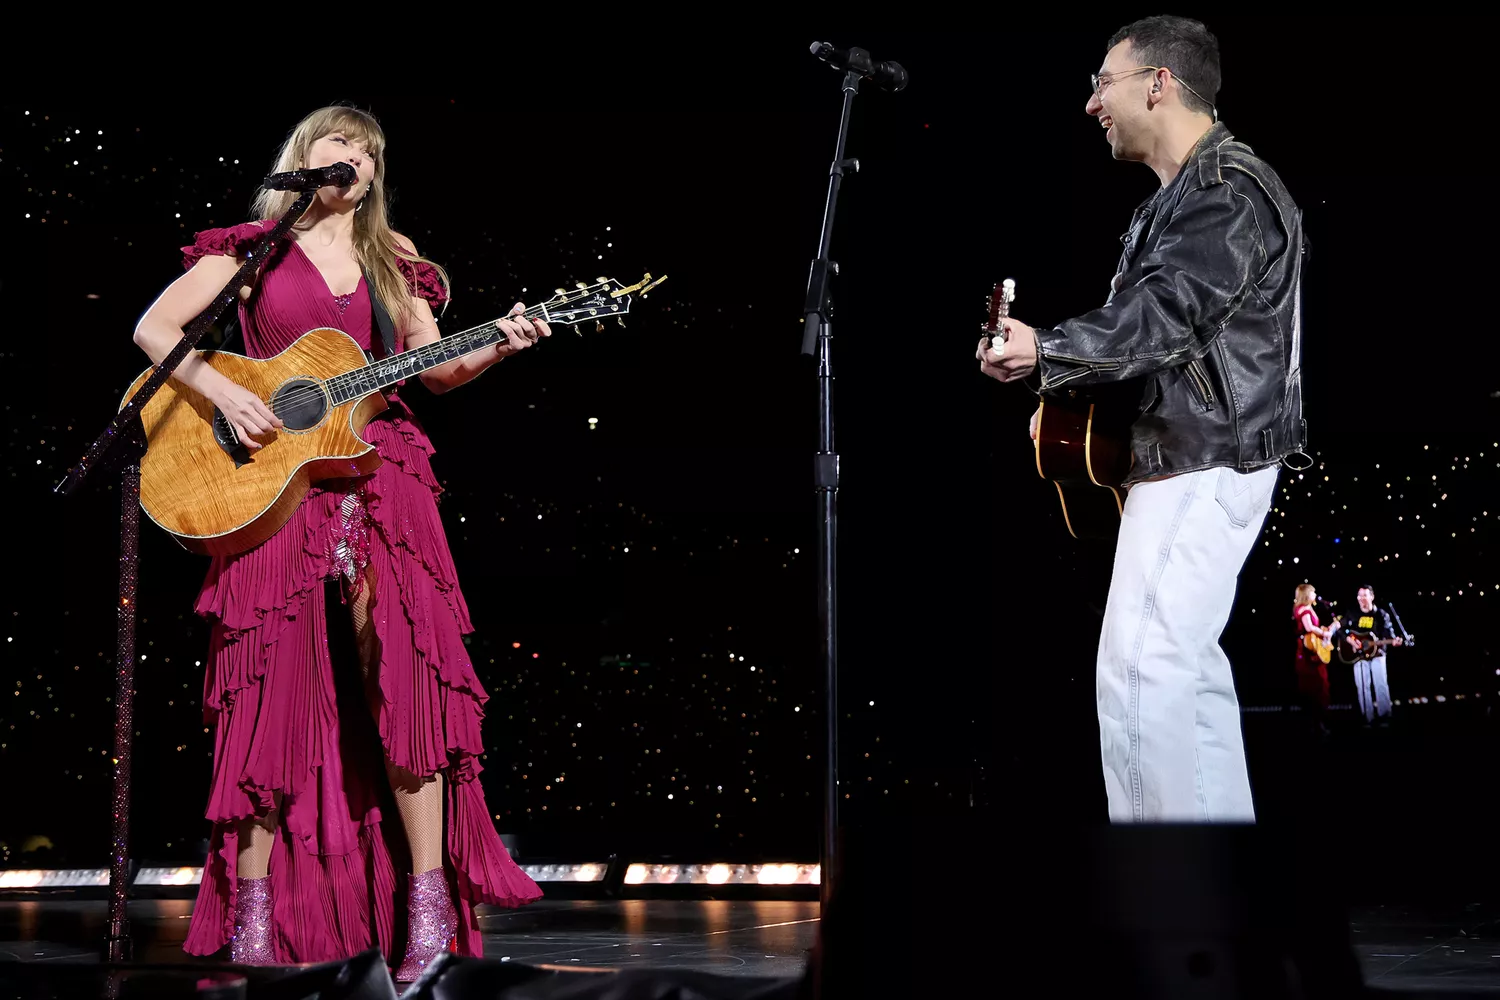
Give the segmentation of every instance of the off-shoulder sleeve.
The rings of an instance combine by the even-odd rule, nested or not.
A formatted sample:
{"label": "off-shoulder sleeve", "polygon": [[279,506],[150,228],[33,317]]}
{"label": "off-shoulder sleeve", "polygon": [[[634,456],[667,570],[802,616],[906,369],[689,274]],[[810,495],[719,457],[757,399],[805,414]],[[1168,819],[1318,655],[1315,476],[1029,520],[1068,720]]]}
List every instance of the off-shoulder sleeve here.
{"label": "off-shoulder sleeve", "polygon": [[428,301],[433,308],[439,307],[448,300],[449,296],[439,277],[437,270],[426,262],[412,262],[397,256],[397,264],[414,296],[419,296]]}
{"label": "off-shoulder sleeve", "polygon": [[271,227],[263,222],[251,222],[231,227],[211,229],[195,233],[193,245],[182,247],[184,270],[191,269],[202,257],[216,255],[242,257],[252,249],[257,241],[267,233]]}

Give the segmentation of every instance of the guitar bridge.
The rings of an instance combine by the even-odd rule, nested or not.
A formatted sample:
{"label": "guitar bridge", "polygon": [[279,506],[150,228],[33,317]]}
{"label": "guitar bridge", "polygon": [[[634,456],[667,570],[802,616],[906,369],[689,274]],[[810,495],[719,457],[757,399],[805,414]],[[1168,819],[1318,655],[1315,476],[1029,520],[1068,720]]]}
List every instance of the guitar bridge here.
{"label": "guitar bridge", "polygon": [[234,428],[216,406],[212,423],[214,438],[219,445],[234,462],[237,469],[252,461],[248,448],[240,441]]}

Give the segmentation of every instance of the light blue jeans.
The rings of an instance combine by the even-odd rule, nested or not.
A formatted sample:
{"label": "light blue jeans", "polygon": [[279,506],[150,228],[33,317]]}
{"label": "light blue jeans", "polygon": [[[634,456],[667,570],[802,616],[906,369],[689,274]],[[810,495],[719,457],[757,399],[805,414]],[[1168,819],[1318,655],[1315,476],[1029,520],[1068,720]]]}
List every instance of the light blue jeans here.
{"label": "light blue jeans", "polygon": [[1280,470],[1274,465],[1249,473],[1216,468],[1133,485],[1126,498],[1098,653],[1097,692],[1102,758],[1111,822],[1255,822],[1242,734],[1240,711],[1229,660],[1218,642],[1232,609],[1239,573],[1264,524]]}
{"label": "light blue jeans", "polygon": [[1385,654],[1383,653],[1369,660],[1358,660],[1354,666],[1354,674],[1359,703],[1361,711],[1367,721],[1372,721],[1377,713],[1383,718],[1389,717],[1392,709]]}

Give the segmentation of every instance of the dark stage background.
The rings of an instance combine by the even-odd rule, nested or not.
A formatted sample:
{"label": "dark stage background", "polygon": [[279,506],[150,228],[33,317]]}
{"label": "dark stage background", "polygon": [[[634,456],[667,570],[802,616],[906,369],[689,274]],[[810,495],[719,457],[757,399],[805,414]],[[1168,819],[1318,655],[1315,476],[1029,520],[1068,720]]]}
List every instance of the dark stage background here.
{"label": "dark stage background", "polygon": [[[544,68],[504,86],[459,77],[412,90],[329,85],[308,99],[259,98],[227,121],[215,94],[10,92],[0,112],[5,299],[17,324],[3,349],[12,375],[3,458],[13,520],[0,715],[0,757],[14,797],[0,816],[0,861],[31,866],[105,863],[118,520],[109,482],[64,500],[50,492],[147,362],[129,338],[135,319],[172,277],[195,230],[239,222],[285,131],[318,103],[349,100],[376,111],[387,127],[396,226],[453,274],[456,297],[440,325],[459,330],[578,279],[670,275],[621,329],[560,335],[443,399],[404,389],[437,444],[443,513],[477,629],[470,645],[490,693],[484,783],[500,829],[541,853],[688,852],[696,859],[815,860],[818,847],[821,709],[815,595],[815,373],[798,352],[807,267],[816,245],[840,101],[839,75],[806,53],[811,40],[861,45],[911,71],[908,91],[859,97],[849,147],[864,169],[845,184],[836,236],[836,411],[841,461],[841,649],[846,815],[875,832],[891,818],[930,824],[930,839],[891,848],[936,856],[947,824],[982,814],[997,837],[1103,820],[1091,673],[1109,558],[1068,538],[1052,491],[1031,465],[1026,391],[985,380],[972,358],[985,294],[1003,276],[1018,279],[1017,318],[1046,325],[1101,304],[1130,212],[1156,182],[1144,166],[1113,163],[1098,125],[1083,114],[1088,78],[1125,11],[1075,26],[952,34],[857,34],[827,26],[715,50],[728,72],[711,91],[664,46]],[[1322,852],[1356,829],[1368,843],[1410,843],[1418,827],[1477,844],[1486,838],[1499,687],[1488,620],[1500,586],[1493,564],[1498,379],[1483,353],[1494,210],[1466,153],[1470,58],[1454,23],[1211,17],[1226,67],[1220,116],[1280,172],[1307,216],[1306,399],[1316,467],[1289,474],[1223,640],[1236,667],[1262,818],[1304,827]],[[211,743],[200,719],[205,628],[190,610],[206,564],[148,526],[142,560],[135,853],[177,864],[200,852]],[[1363,731],[1349,711],[1320,739],[1293,706],[1291,593],[1305,579],[1347,611],[1364,581],[1394,603],[1419,644],[1389,657],[1396,716],[1389,730]],[[1348,672],[1333,669],[1335,703],[1354,703]]]}

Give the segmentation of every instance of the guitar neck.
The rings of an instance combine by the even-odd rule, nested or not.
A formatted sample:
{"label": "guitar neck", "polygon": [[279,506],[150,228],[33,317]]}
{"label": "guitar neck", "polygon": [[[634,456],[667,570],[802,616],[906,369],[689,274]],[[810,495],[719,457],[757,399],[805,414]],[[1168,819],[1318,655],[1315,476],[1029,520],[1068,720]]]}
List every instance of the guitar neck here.
{"label": "guitar neck", "polygon": [[[504,339],[504,333],[492,322],[441,338],[433,343],[380,360],[328,380],[326,385],[335,406],[361,397],[496,344]],[[542,318],[542,307],[533,307],[524,313],[527,319]]]}
{"label": "guitar neck", "polygon": [[983,333],[993,341],[1004,340],[1004,320],[1008,318],[1010,305],[1015,295],[1015,281],[1011,278],[995,284],[988,302],[988,322],[981,328]]}
{"label": "guitar neck", "polygon": [[[441,338],[433,343],[386,358],[327,380],[325,386],[334,405],[348,402],[501,342],[506,337],[496,325],[497,320]],[[600,277],[594,284],[578,283],[576,290],[570,291],[559,288],[551,299],[528,308],[518,317],[511,315],[502,318],[540,319],[552,326],[573,325],[590,322],[602,325],[602,320],[613,317],[623,325],[623,315],[630,311],[634,295],[645,296],[667,279],[666,275],[654,279],[648,271],[640,282],[627,286],[614,279]]]}

